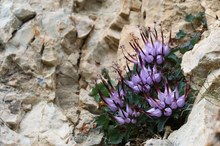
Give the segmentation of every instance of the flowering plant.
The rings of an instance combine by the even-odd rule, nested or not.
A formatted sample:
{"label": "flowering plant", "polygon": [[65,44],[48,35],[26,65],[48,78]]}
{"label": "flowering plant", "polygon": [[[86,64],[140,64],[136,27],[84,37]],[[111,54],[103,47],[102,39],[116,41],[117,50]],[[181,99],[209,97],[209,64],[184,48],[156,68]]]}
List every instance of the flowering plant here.
{"label": "flowering plant", "polygon": [[[108,74],[108,70],[104,69],[100,78],[102,81],[95,86],[89,95],[94,96],[103,111],[101,115],[97,119],[97,124],[101,127],[105,134],[105,140],[106,144],[116,144],[128,141],[130,137],[139,136],[142,134],[152,137],[156,134],[164,133],[164,126],[168,125],[175,129],[179,128],[184,122],[191,106],[192,100],[191,89],[189,83],[182,73],[180,65],[181,59],[173,53],[179,49],[171,49],[171,32],[170,35],[169,41],[165,42],[163,31],[161,31],[159,35],[156,29],[151,30],[150,28],[147,30],[140,30],[141,38],[144,43],[144,48],[139,44],[139,40],[134,37],[130,44],[136,54],[134,55],[127,52],[125,47],[121,45],[122,52],[127,61],[126,68],[126,74],[124,75],[118,64],[113,66],[119,77],[118,81],[115,85]],[[177,33],[176,40],[185,37],[186,33],[181,30],[181,31]],[[179,48],[182,54],[187,48],[186,44],[184,49]],[[191,43],[188,45],[196,45]],[[131,68],[131,63],[134,68]]]}

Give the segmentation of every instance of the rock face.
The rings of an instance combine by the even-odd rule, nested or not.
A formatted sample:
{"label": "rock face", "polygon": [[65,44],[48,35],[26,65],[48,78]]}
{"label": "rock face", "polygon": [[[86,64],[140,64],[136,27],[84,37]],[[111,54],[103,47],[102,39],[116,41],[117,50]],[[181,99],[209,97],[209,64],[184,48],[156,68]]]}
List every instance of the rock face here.
{"label": "rock face", "polygon": [[[185,74],[192,74],[201,78],[206,78],[208,73],[208,72],[218,69],[220,61],[219,57],[220,49],[220,42],[218,41],[220,36],[219,34],[220,32],[220,28],[218,27],[216,27],[212,29],[211,28],[209,36],[201,41],[197,44],[195,46],[192,51],[188,51],[188,52],[184,54],[182,63],[182,67]],[[190,66],[188,65],[191,64]]]}
{"label": "rock face", "polygon": [[[94,99],[87,94],[93,85],[93,80],[96,79],[102,68],[111,66],[113,62],[118,62],[121,66],[125,65],[125,60],[119,46],[124,45],[129,52],[133,51],[130,46],[129,43],[133,36],[140,37],[138,25],[150,26],[154,25],[154,21],[162,24],[165,34],[170,31],[170,25],[172,25],[173,35],[180,29],[188,29],[189,25],[184,22],[184,17],[186,13],[196,13],[202,11],[207,13],[208,25],[211,31],[207,33],[208,37],[203,40],[190,52],[184,56],[182,66],[185,73],[192,74],[199,79],[203,79],[200,85],[201,89],[199,99],[205,95],[210,94],[209,90],[214,90],[219,93],[219,84],[217,80],[219,77],[219,57],[218,53],[219,45],[218,41],[219,31],[219,26],[211,16],[216,17],[220,17],[219,0],[200,0],[202,1],[182,0],[157,0],[153,1],[145,0],[71,0],[49,0],[45,1],[31,0],[1,0],[0,5],[0,118],[0,145],[5,146],[11,145],[14,146],[20,145],[24,146],[41,145],[45,146],[56,145],[58,146],[63,145],[71,146],[75,145],[84,146],[96,145],[100,144],[103,136],[96,128],[94,121],[97,111],[98,106]],[[114,76],[114,74],[110,69],[110,75]],[[217,135],[211,138],[215,141]],[[193,64],[190,67],[187,63]]]}
{"label": "rock face", "polygon": [[52,103],[48,103],[43,101],[33,107],[33,109],[28,113],[25,116],[20,124],[20,134],[25,136],[29,138],[30,140],[31,145],[37,144],[44,145],[48,144],[49,145],[64,145],[62,146],[74,145],[75,143],[72,138],[72,134],[73,128],[69,122],[68,122],[66,117],[61,111],[61,110]]}
{"label": "rock face", "polygon": [[211,136],[213,136],[214,132],[215,125],[217,121],[217,116],[220,109],[220,105],[218,101],[204,98],[194,107],[188,119],[188,122],[184,125],[178,130],[171,133],[169,137],[168,138],[174,145],[183,146],[205,146],[209,141]]}
{"label": "rock face", "polygon": [[147,141],[146,141],[144,146],[173,146],[173,145],[169,140],[155,139],[151,139]]}

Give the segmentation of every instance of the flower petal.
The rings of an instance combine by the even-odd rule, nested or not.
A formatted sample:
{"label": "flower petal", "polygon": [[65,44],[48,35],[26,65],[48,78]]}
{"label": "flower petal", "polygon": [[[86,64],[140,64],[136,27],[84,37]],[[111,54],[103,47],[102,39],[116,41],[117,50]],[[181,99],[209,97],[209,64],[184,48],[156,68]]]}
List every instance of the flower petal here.
{"label": "flower petal", "polygon": [[155,108],[151,108],[151,109],[147,111],[147,114],[151,115],[149,116],[157,117],[161,117],[162,115],[162,111],[159,109]]}
{"label": "flower petal", "polygon": [[117,116],[114,116],[114,119],[121,125],[125,124],[125,120],[121,117]]}

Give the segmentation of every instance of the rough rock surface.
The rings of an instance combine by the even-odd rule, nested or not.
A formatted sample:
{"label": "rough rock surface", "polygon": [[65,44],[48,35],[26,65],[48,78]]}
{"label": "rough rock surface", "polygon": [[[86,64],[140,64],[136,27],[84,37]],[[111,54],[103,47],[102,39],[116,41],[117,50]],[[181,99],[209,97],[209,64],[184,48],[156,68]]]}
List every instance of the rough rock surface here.
{"label": "rough rock surface", "polygon": [[[139,38],[139,34],[137,25],[153,26],[155,21],[162,24],[165,34],[171,30],[170,25],[172,25],[173,35],[180,29],[184,29],[190,32],[189,25],[184,22],[184,16],[188,13],[196,13],[202,11],[207,13],[208,25],[210,31],[207,37],[197,45],[199,49],[204,48],[204,53],[195,48],[191,51],[195,53],[192,60],[196,63],[195,59],[199,59],[196,66],[195,75],[199,78],[204,77],[208,81],[213,83],[208,85],[208,89],[215,90],[219,93],[219,84],[216,80],[219,76],[218,38],[219,28],[215,21],[216,16],[220,17],[219,0],[203,0],[199,1],[187,0],[157,0],[153,1],[145,0],[71,0],[49,0],[45,1],[33,0],[0,0],[0,114],[0,145],[5,146],[11,145],[15,146],[19,145],[28,146],[40,144],[44,146],[55,145],[69,145],[67,146],[77,145],[81,146],[98,145],[104,135],[95,129],[94,119],[98,105],[88,94],[93,83],[102,68],[111,66],[116,61],[123,66],[125,62],[119,46],[124,45],[128,51],[133,51],[128,43],[132,37],[131,32]],[[201,65],[201,59],[208,60],[212,67],[211,70],[217,78],[213,78],[209,72],[209,68],[206,68],[204,75],[200,76],[199,70],[203,70],[206,66]],[[205,88],[201,92],[202,96],[210,93]],[[210,38],[215,45],[209,45]],[[198,58],[200,53],[202,58]],[[110,75],[115,75],[111,71]]]}
{"label": "rough rock surface", "polygon": [[216,27],[212,29],[211,28],[210,33],[207,38],[204,39],[194,46],[193,50],[188,52],[184,54],[182,64],[182,68],[185,74],[192,74],[201,78],[206,78],[208,73],[214,70],[219,68],[220,61],[219,57],[220,49],[220,44],[219,39],[220,35],[220,28],[218,27]]}
{"label": "rough rock surface", "polygon": [[188,122],[184,125],[178,130],[171,133],[169,137],[168,138],[174,145],[183,146],[205,146],[209,141],[209,137],[211,137],[214,133],[215,123],[216,125],[217,120],[217,116],[220,109],[220,105],[219,101],[215,100],[212,100],[208,98],[206,99],[204,98],[196,105],[194,107],[188,118]]}
{"label": "rough rock surface", "polygon": [[169,140],[165,139],[166,140],[162,139],[151,139],[146,141],[144,146],[173,146],[173,145]]}
{"label": "rough rock surface", "polygon": [[62,146],[74,145],[75,143],[72,138],[72,134],[73,126],[68,122],[66,117],[57,106],[52,103],[43,101],[35,105],[31,111],[27,113],[20,124],[20,134],[30,139],[31,146],[32,145],[37,144],[44,145],[48,144],[49,145],[64,145]]}

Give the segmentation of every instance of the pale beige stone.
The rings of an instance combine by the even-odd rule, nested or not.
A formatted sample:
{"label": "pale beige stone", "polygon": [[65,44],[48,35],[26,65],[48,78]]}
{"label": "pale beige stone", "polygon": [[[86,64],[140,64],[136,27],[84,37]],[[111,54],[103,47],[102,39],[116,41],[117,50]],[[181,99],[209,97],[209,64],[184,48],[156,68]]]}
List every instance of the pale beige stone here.
{"label": "pale beige stone", "polygon": [[167,138],[175,145],[182,146],[205,146],[209,141],[209,136],[213,135],[214,127],[216,122],[215,118],[220,108],[220,104],[216,99],[212,100],[209,98],[204,98],[196,105],[195,106],[189,116],[188,120],[189,121],[185,124],[179,129],[170,134],[171,135]]}

